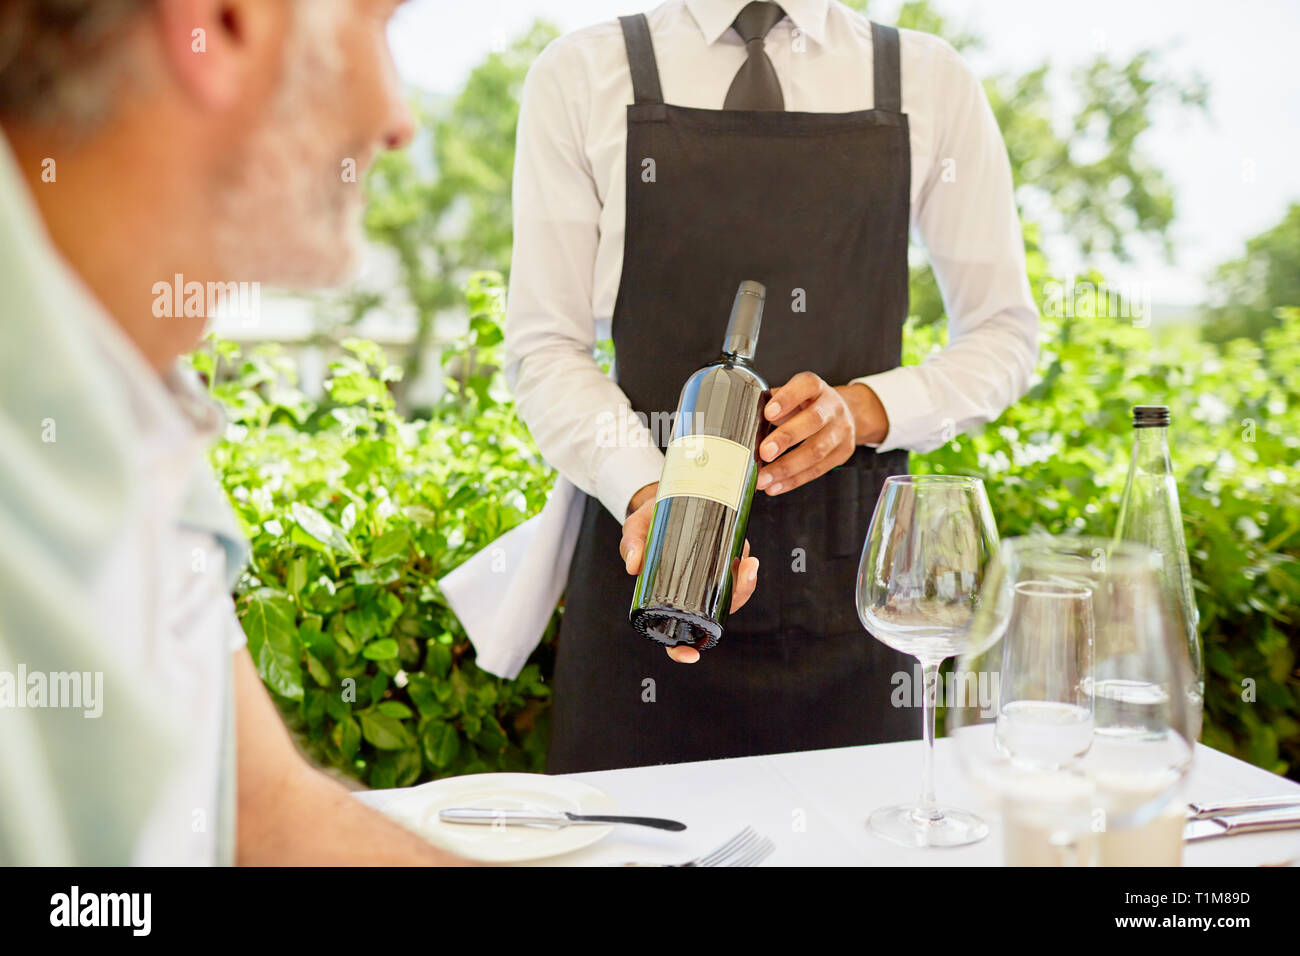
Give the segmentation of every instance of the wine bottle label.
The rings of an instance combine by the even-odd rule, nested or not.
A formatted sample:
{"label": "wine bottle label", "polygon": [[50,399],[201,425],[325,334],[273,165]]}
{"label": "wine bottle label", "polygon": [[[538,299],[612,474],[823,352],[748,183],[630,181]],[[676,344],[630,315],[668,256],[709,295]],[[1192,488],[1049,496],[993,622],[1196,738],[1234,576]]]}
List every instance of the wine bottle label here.
{"label": "wine bottle label", "polygon": [[753,458],[752,450],[743,445],[720,437],[695,434],[676,439],[667,446],[665,464],[658,488],[656,501],[671,497],[688,496],[709,499],[739,510],[749,466]]}

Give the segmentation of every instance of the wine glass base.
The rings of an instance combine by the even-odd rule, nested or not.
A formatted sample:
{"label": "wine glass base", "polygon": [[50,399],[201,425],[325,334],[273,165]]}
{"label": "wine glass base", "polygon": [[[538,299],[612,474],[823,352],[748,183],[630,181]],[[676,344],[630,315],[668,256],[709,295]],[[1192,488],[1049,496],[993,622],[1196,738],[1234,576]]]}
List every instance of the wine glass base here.
{"label": "wine glass base", "polygon": [[984,839],[989,833],[987,824],[977,815],[957,808],[936,807],[937,818],[928,815],[918,807],[906,805],[878,809],[871,814],[867,822],[868,829],[875,835],[894,844],[910,847],[954,847],[972,844]]}

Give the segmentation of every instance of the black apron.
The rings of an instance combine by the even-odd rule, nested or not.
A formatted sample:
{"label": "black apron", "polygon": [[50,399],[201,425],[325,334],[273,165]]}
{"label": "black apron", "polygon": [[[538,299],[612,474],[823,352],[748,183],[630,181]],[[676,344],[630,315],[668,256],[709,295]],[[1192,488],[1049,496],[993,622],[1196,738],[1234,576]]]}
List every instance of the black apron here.
{"label": "black apron", "polygon": [[[768,297],[754,366],[774,388],[806,369],[833,385],[898,366],[908,301],[909,127],[901,110],[898,31],[873,23],[874,109],[841,114],[704,110],[664,104],[647,20],[637,15],[622,19],[636,102],[627,108],[626,229],[622,275],[612,326],[618,382],[636,411],[650,415],[674,412],[684,379],[718,356],[734,291],[745,278],[765,283]],[[848,463],[780,497],[756,494],[746,535],[761,564],[756,593],[729,621],[720,645],[689,665],[678,664],[627,623],[634,582],[618,557],[621,527],[596,499],[588,496],[569,577],[556,658],[549,772],[564,773],[893,741],[920,736],[920,711],[890,705],[893,674],[913,675],[913,660],[884,646],[863,629],[855,609],[855,580],[863,542],[884,477],[907,472],[907,454],[859,448]]]}

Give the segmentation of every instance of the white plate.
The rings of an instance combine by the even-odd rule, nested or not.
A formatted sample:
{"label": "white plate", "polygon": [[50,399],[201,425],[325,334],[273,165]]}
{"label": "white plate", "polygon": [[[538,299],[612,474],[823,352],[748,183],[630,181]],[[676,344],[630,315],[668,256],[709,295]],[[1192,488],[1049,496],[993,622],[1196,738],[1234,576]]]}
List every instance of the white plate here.
{"label": "white plate", "polygon": [[610,825],[579,825],[556,830],[538,827],[449,824],[438,819],[439,810],[454,807],[586,812],[608,812],[618,810],[615,800],[592,786],[566,778],[524,773],[489,773],[452,777],[418,786],[382,802],[381,811],[424,836],[435,845],[469,859],[484,862],[507,863],[541,859],[581,849],[603,838],[614,828]]}

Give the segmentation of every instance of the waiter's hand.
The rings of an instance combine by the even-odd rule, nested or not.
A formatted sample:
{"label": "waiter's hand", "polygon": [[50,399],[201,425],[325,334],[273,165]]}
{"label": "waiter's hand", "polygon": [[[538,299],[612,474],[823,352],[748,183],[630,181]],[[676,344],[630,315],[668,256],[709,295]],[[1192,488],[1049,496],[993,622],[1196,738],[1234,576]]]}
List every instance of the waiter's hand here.
{"label": "waiter's hand", "polygon": [[[635,575],[640,573],[647,538],[657,490],[657,483],[653,483],[642,488],[634,495],[629,507],[629,514],[623,526],[619,549],[628,573]],[[734,582],[731,606],[732,614],[746,603],[754,591],[759,563],[757,558],[750,555],[748,543],[746,539],[740,563],[734,573]],[[668,657],[679,663],[693,663],[699,660],[699,651],[694,648],[683,646],[667,648]]]}
{"label": "waiter's hand", "polygon": [[834,388],[812,372],[801,372],[773,391],[763,414],[774,428],[760,447],[760,459],[770,463],[759,472],[757,488],[772,496],[798,488],[848,460],[858,444],[882,442],[888,432],[888,419],[879,398],[868,386],[858,383]]}

